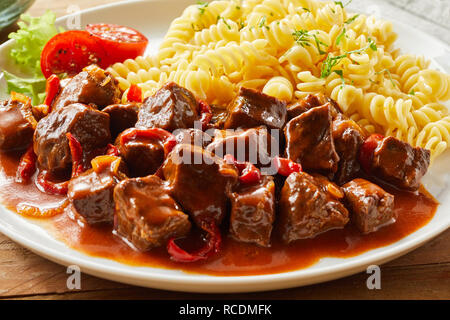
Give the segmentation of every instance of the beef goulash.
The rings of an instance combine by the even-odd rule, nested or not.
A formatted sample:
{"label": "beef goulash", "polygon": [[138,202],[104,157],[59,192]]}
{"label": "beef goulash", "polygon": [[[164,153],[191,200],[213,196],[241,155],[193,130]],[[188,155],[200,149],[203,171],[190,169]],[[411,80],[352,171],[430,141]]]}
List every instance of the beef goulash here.
{"label": "beef goulash", "polygon": [[[0,138],[1,162],[6,171],[7,163],[14,163],[14,190],[33,188],[35,197],[65,199],[67,218],[79,222],[93,234],[108,234],[110,243],[121,243],[133,252],[158,256],[178,265],[205,265],[223,256],[222,267],[232,263],[231,255],[254,257],[256,263],[270,252],[290,252],[305,245],[320,248],[328,235],[342,235],[349,231],[362,242],[377,237],[382,237],[398,223],[407,223],[400,210],[406,194],[414,201],[420,194],[419,187],[430,163],[430,152],[394,138],[376,134],[370,135],[355,122],[342,114],[336,102],[322,95],[310,95],[289,104],[250,88],[242,88],[229,106],[210,106],[196,98],[193,93],[173,82],[168,82],[152,95],[140,101],[120,103],[121,92],[113,76],[93,64],[68,80],[48,106],[33,106],[26,97],[16,94],[0,104]],[[36,205],[35,212],[43,212],[45,208]],[[16,201],[16,210],[22,214],[20,203]]]}

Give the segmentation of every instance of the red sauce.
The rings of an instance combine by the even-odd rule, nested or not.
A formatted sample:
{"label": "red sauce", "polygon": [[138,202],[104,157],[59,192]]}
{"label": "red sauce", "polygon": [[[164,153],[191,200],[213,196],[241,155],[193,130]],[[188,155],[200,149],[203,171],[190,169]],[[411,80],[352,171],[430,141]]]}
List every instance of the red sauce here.
{"label": "red sauce", "polygon": [[[350,225],[343,229],[330,231],[312,239],[299,241],[287,246],[275,240],[271,248],[262,248],[252,245],[238,242],[224,236],[222,251],[208,260],[189,264],[176,263],[170,260],[164,248],[160,248],[144,253],[135,251],[114,234],[111,227],[99,228],[94,228],[77,221],[69,208],[62,214],[51,218],[41,219],[43,226],[58,239],[64,242],[69,246],[88,255],[112,259],[126,264],[138,266],[148,266],[183,270],[189,272],[226,276],[271,274],[305,268],[317,262],[322,257],[351,257],[373,249],[391,244],[410,234],[428,223],[434,215],[438,204],[430,194],[423,188],[418,193],[405,192],[384,187],[395,196],[395,209],[398,215],[397,223],[382,228],[376,232],[368,235],[363,235]],[[20,185],[14,182],[14,178],[19,158],[15,156],[3,154],[0,158],[0,196],[4,205],[14,211],[17,205],[24,202],[45,207],[58,206],[65,198],[46,195],[37,190],[33,183],[26,185]]]}

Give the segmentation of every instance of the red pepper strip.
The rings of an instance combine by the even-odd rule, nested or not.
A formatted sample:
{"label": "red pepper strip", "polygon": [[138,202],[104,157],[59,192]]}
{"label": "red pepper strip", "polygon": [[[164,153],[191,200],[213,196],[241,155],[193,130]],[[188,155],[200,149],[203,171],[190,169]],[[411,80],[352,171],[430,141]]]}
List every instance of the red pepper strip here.
{"label": "red pepper strip", "polygon": [[259,169],[249,162],[238,162],[231,154],[227,154],[224,156],[224,160],[229,164],[234,164],[239,171],[239,181],[244,184],[253,184],[259,182],[261,178],[261,174]]}
{"label": "red pepper strip", "polygon": [[300,172],[303,170],[302,169],[301,165],[289,159],[277,156],[273,159],[276,170],[278,174],[285,176],[289,176],[292,173],[296,172]]}
{"label": "red pepper strip", "polygon": [[169,239],[167,246],[167,250],[173,261],[180,262],[193,262],[206,259],[213,254],[219,252],[222,239],[221,241],[221,236],[220,231],[215,222],[211,221],[203,221],[201,227],[205,231],[207,232],[206,241],[205,245],[198,250],[192,253],[187,252],[178,246],[175,242],[175,238]]}
{"label": "red pepper strip", "polygon": [[201,115],[201,116],[200,120],[202,124],[202,128],[204,131],[211,120],[213,115],[212,112],[211,108],[209,105],[209,104],[202,100],[199,100],[198,108]]}
{"label": "red pepper strip", "polygon": [[82,147],[80,143],[71,133],[67,133],[66,135],[69,141],[69,146],[71,154],[72,160],[72,178],[77,176],[82,173],[85,169],[83,163],[83,152]]}
{"label": "red pepper strip", "polygon": [[157,128],[146,129],[142,129],[130,128],[125,131],[121,136],[121,141],[120,139],[121,144],[125,144],[133,140],[138,138],[157,139],[163,142],[164,150],[166,157],[177,143],[175,137],[169,132],[163,129]]}
{"label": "red pepper strip", "polygon": [[384,138],[384,136],[380,134],[372,134],[366,139],[360,149],[359,156],[359,161],[363,169],[366,173],[370,173],[372,165],[371,163],[372,161],[375,149],[377,148],[379,144]]}
{"label": "red pepper strip", "polygon": [[111,144],[108,144],[107,146],[106,155],[118,156],[120,155],[119,151],[117,147]]}
{"label": "red pepper strip", "polygon": [[60,79],[54,74],[52,74],[46,81],[46,95],[44,103],[46,105],[50,108],[48,109],[51,110],[51,106],[54,99],[58,93],[60,89]]}
{"label": "red pepper strip", "polygon": [[130,102],[142,102],[142,89],[138,86],[135,84],[131,84],[127,94],[127,100]]}
{"label": "red pepper strip", "polygon": [[63,182],[59,183],[55,183],[49,180],[48,173],[47,171],[43,171],[38,174],[36,181],[36,183],[39,189],[44,192],[49,194],[60,195],[66,195],[68,190],[68,181]]}
{"label": "red pepper strip", "polygon": [[21,159],[17,170],[16,175],[15,181],[18,183],[28,183],[36,170],[36,163],[37,157],[33,149],[33,145],[31,145]]}

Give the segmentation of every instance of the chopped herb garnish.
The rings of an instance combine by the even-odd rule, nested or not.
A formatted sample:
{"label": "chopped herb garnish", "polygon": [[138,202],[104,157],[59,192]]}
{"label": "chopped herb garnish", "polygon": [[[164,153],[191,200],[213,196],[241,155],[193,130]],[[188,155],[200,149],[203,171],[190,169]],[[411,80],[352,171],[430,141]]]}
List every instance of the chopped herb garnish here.
{"label": "chopped herb garnish", "polygon": [[336,45],[339,45],[346,33],[346,29],[344,27],[341,33],[336,39]]}
{"label": "chopped herb garnish", "polygon": [[240,6],[236,6],[236,10],[240,10],[242,8]]}
{"label": "chopped herb garnish", "polygon": [[374,73],[378,75],[378,74],[387,73],[390,80],[392,84],[396,89],[397,87],[397,86],[393,80],[391,73],[388,69],[383,69],[385,70],[382,70],[378,72]]}
{"label": "chopped herb garnish", "polygon": [[359,14],[357,14],[355,15],[347,20],[348,21],[343,22],[346,24],[349,24],[355,21],[359,16]]}
{"label": "chopped herb garnish", "polygon": [[232,29],[230,25],[228,23],[224,17],[221,17],[220,15],[218,16],[217,17],[217,21],[218,23],[221,19],[230,31]]}
{"label": "chopped herb garnish", "polygon": [[409,93],[409,95],[413,95],[414,96],[415,95],[415,91],[413,88]]}
{"label": "chopped herb garnish", "polygon": [[343,70],[334,70],[333,72],[339,75],[341,79],[342,82],[341,87],[344,87],[345,85],[345,79],[343,75]]}
{"label": "chopped herb garnish", "polygon": [[311,12],[308,8],[302,7],[303,10],[310,13]]}
{"label": "chopped herb garnish", "polygon": [[369,41],[369,46],[373,51],[377,51],[377,47],[375,41],[369,37],[368,39]]}
{"label": "chopped herb garnish", "polygon": [[272,12],[269,13],[271,14],[269,15],[274,16],[274,13]]}
{"label": "chopped herb garnish", "polygon": [[344,5],[342,1],[334,1],[335,4],[341,6],[339,7],[344,8],[350,4],[353,0],[351,0]]}
{"label": "chopped herb garnish", "polygon": [[343,59],[347,57],[347,53],[346,55],[342,55],[334,57],[331,57],[329,54],[323,63],[322,65],[321,74],[321,78],[325,78],[329,76],[332,72],[333,71],[332,69]]}
{"label": "chopped herb garnish", "polygon": [[208,2],[201,1],[197,1],[198,8],[200,12],[200,15],[202,15],[206,12],[205,11],[209,4]]}
{"label": "chopped herb garnish", "polygon": [[291,34],[293,35],[296,42],[303,47],[307,46],[311,46],[310,45],[309,41],[310,35],[307,30],[301,29],[303,30],[296,30]]}
{"label": "chopped herb garnish", "polygon": [[258,26],[261,28],[265,27],[265,28],[269,29],[269,28],[266,24],[266,16],[263,16]]}
{"label": "chopped herb garnish", "polygon": [[323,51],[320,46],[321,45],[327,46],[328,45],[324,43],[318,39],[316,35],[313,35],[317,48],[320,54],[323,55],[327,53],[328,52]]}

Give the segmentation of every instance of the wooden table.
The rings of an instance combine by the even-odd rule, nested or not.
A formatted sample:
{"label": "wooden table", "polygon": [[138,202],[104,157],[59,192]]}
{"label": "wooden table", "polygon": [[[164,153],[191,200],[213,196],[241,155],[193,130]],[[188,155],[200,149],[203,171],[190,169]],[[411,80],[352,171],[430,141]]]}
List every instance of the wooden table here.
{"label": "wooden table", "polygon": [[[368,274],[362,273],[342,279],[321,284],[285,290],[260,293],[211,295],[170,292],[136,287],[104,280],[83,274],[81,282],[82,290],[68,290],[66,284],[67,276],[65,268],[40,257],[13,242],[6,237],[0,234],[0,298],[5,299],[163,299],[336,299],[450,299],[450,229],[420,248],[381,267],[381,290],[370,290],[365,286]],[[427,1],[427,11],[422,10],[425,2],[418,0],[392,0],[393,6],[384,1],[360,0],[351,5],[364,9],[374,9],[373,4],[379,5],[384,15],[390,18],[396,17],[436,36],[450,44],[450,6],[448,1],[439,0]],[[75,3],[82,9],[116,1],[112,0],[60,0],[56,1],[46,0],[37,0],[28,12],[34,15],[42,14],[46,9],[52,9],[59,16],[66,14],[67,5]]]}

